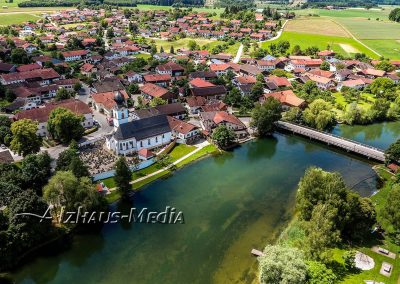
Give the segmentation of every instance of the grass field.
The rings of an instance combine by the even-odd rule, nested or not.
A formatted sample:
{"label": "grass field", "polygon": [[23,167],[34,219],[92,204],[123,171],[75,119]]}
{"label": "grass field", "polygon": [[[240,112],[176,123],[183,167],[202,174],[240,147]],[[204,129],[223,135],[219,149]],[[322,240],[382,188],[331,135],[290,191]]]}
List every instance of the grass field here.
{"label": "grass field", "polygon": [[275,40],[262,43],[262,47],[267,47],[271,43],[276,43],[283,40],[286,40],[290,42],[291,47],[298,45],[303,49],[308,47],[315,46],[322,50],[326,49],[328,45],[336,52],[342,54],[346,56],[350,56],[356,52],[360,52],[364,53],[372,58],[378,58],[378,56],[374,53],[358,42],[351,38],[332,36],[311,34],[307,33],[292,32],[288,32],[284,31],[281,37]]}
{"label": "grass field", "polygon": [[[295,10],[296,15],[301,16],[288,25],[288,30],[303,32],[307,29],[308,24],[309,33],[325,35],[333,35],[337,30],[331,24],[330,28],[333,32],[326,33],[326,28],[314,25],[319,20],[326,25],[330,25],[327,21],[330,20],[342,26],[356,38],[386,58],[395,59],[400,59],[399,44],[400,46],[400,24],[392,22],[388,20],[388,15],[393,7],[385,6],[383,10],[369,9],[371,10],[359,9],[331,10],[321,9],[313,9]],[[310,17],[307,15],[317,15],[320,17]],[[302,20],[307,22],[300,22]]]}
{"label": "grass field", "polygon": [[40,19],[41,18],[39,15],[24,13],[16,13],[14,14],[0,14],[0,25],[5,25],[20,24],[29,21],[36,21]]}
{"label": "grass field", "polygon": [[332,36],[346,37],[350,37],[346,30],[336,23],[329,18],[313,17],[303,17],[298,19],[292,20],[287,23],[285,27],[285,31],[294,32],[299,32],[304,33],[325,35]]}
{"label": "grass field", "polygon": [[[194,40],[201,47],[207,45],[207,50],[211,50],[214,47],[221,44],[223,44],[226,42],[215,40],[206,39],[200,38],[185,38],[174,41],[172,41],[157,39],[155,39],[155,42],[159,51],[162,46],[165,52],[169,52],[171,46],[173,46],[175,50],[182,48],[188,48],[188,45],[189,41]],[[238,49],[240,45],[240,43],[236,43],[233,45],[229,46],[229,48],[225,51],[224,52],[229,54],[236,55]]]}
{"label": "grass field", "polygon": [[[173,8],[170,6],[160,6],[152,5],[138,4],[137,7],[133,7],[134,8],[136,8],[140,10],[168,10]],[[193,8],[193,11],[198,12],[215,13],[218,15],[211,18],[219,18],[219,15],[225,10],[221,8],[208,8],[204,7],[202,8]],[[131,8],[131,7],[127,7],[127,8]]]}
{"label": "grass field", "polygon": [[400,59],[400,40],[362,40],[362,42],[387,58],[394,59]]}

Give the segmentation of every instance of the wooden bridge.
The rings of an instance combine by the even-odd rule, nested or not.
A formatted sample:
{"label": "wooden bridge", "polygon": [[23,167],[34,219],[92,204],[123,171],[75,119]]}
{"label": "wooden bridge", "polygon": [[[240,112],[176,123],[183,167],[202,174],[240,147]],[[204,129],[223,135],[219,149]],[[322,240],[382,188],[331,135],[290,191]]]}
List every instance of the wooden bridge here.
{"label": "wooden bridge", "polygon": [[345,150],[349,152],[355,153],[363,156],[369,159],[373,159],[381,162],[385,161],[384,151],[380,149],[345,138],[329,133],[321,131],[308,127],[288,122],[278,121],[276,124],[278,128],[289,131],[293,133],[297,134],[314,139]]}

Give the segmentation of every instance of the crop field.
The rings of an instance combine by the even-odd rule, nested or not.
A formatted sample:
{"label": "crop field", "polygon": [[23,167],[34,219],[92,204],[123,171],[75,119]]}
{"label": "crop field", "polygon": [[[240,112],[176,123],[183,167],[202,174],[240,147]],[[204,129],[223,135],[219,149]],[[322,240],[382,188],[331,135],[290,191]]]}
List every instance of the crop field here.
{"label": "crop field", "polygon": [[12,14],[0,14],[0,25],[5,25],[20,24],[29,21],[36,21],[40,19],[40,16],[38,15],[27,13],[14,13]]}
{"label": "crop field", "polygon": [[308,47],[315,46],[322,50],[326,49],[328,45],[336,52],[342,54],[346,56],[350,56],[354,53],[360,52],[364,53],[372,58],[378,58],[378,56],[374,53],[361,44],[356,41],[352,38],[312,34],[305,33],[293,32],[284,31],[280,38],[273,41],[269,41],[262,43],[262,47],[267,47],[271,43],[276,43],[283,40],[286,40],[290,42],[291,48],[296,45],[298,45],[303,49]]}
{"label": "crop field", "polygon": [[306,17],[297,19],[288,22],[285,27],[285,31],[294,32],[306,33],[313,34],[318,34],[332,36],[346,37],[350,37],[347,31],[338,24],[328,18],[314,17]]}

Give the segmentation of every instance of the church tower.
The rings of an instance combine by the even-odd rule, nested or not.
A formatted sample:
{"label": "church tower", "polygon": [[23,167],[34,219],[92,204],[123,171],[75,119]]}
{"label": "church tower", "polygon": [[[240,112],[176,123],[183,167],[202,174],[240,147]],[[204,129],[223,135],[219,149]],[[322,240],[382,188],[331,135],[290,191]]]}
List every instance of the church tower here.
{"label": "church tower", "polygon": [[128,110],[125,106],[125,101],[124,97],[122,93],[118,91],[117,90],[114,94],[114,100],[116,104],[113,109],[113,121],[114,129],[116,130],[119,126],[120,125],[128,122]]}

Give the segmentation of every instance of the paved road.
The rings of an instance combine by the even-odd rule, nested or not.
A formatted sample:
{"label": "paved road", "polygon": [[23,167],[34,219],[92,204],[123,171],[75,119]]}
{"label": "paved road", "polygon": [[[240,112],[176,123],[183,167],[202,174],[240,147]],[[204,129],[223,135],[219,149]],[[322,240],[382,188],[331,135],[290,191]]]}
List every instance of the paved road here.
{"label": "paved road", "polygon": [[279,31],[277,32],[276,36],[264,41],[260,41],[260,43],[271,41],[278,39],[282,34],[284,30],[284,28],[289,20],[286,20]]}
{"label": "paved road", "polygon": [[242,43],[241,43],[236,55],[234,59],[233,58],[233,63],[237,63],[239,62],[243,51],[243,47],[244,47]]}

